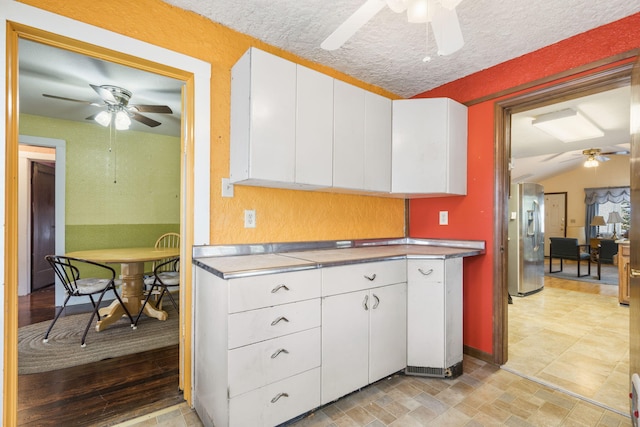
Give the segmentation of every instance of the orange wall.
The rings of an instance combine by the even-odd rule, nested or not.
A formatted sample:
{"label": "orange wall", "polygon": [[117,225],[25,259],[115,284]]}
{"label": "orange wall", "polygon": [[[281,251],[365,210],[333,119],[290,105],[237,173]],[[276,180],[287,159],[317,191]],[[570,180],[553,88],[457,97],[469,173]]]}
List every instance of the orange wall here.
{"label": "orange wall", "polygon": [[[468,195],[464,197],[412,200],[409,209],[411,237],[462,238],[486,240],[487,252],[485,256],[465,259],[464,275],[464,344],[492,355],[493,309],[493,264],[496,250],[493,246],[494,232],[494,113],[496,98],[470,107],[468,113]],[[421,94],[416,97],[450,97],[464,103],[525,84],[640,47],[640,13],[613,23],[573,37]],[[449,226],[438,226],[438,212],[442,210],[449,210]]]}
{"label": "orange wall", "polygon": [[[86,2],[71,0],[22,0],[27,4],[194,57],[210,63],[212,68],[211,87],[211,240],[212,244],[224,244],[293,241],[353,239],[384,237],[399,237],[404,235],[404,204],[403,200],[351,195],[304,192],[241,186],[235,186],[235,198],[221,198],[221,179],[229,175],[230,68],[249,47],[254,46],[390,98],[397,96],[337,72],[327,67],[304,60],[210,21],[196,14],[179,9],[158,0],[117,0]],[[244,229],[244,209],[256,209],[257,225],[256,229]]]}

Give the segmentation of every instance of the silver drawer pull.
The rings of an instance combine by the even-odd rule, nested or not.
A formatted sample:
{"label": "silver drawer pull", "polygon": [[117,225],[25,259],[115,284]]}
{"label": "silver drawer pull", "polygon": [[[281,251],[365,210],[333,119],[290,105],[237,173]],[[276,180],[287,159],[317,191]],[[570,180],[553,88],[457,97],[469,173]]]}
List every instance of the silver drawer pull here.
{"label": "silver drawer pull", "polygon": [[278,317],[278,318],[271,322],[271,326],[275,326],[277,324],[282,321],[286,322],[290,322],[289,321],[286,317],[282,316]]}
{"label": "silver drawer pull", "polygon": [[426,272],[420,268],[418,268],[418,270],[422,275],[427,276],[433,273],[434,270],[432,269],[427,270]]}
{"label": "silver drawer pull", "polygon": [[271,356],[272,359],[274,359],[279,356],[280,356],[280,353],[289,354],[289,353],[286,348],[280,348],[274,352]]}
{"label": "silver drawer pull", "polygon": [[272,360],[273,359],[274,359],[280,355],[281,353],[288,354],[290,353],[285,349],[282,348],[277,350],[271,355]]}
{"label": "silver drawer pull", "polygon": [[275,397],[271,399],[271,403],[275,403],[282,397],[288,397],[290,396],[286,393],[280,393],[275,396]]}
{"label": "silver drawer pull", "polygon": [[370,281],[374,281],[376,279],[376,275],[375,273],[371,276],[364,275],[364,277]]}
{"label": "silver drawer pull", "polygon": [[377,298],[377,295],[373,294],[373,298],[375,298],[375,302],[372,308],[372,309],[376,309],[379,305],[380,304],[380,300],[378,296]]}
{"label": "silver drawer pull", "polygon": [[290,290],[286,285],[282,284],[279,285],[272,289],[271,293],[276,293],[281,289],[285,289],[283,290],[288,291]]}
{"label": "silver drawer pull", "polygon": [[368,298],[369,298],[368,294],[366,295],[365,296],[363,302],[363,308],[367,311],[369,310],[368,305]]}

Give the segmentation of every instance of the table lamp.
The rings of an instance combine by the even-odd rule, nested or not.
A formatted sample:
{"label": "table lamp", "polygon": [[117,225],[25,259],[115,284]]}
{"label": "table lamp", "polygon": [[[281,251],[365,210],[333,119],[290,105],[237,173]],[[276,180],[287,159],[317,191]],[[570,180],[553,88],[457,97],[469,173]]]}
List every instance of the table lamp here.
{"label": "table lamp", "polygon": [[602,226],[606,225],[606,223],[603,216],[594,216],[589,226],[593,226],[597,227],[597,233],[596,238],[600,238],[600,232],[599,227]]}
{"label": "table lamp", "polygon": [[612,239],[616,240],[617,239],[616,228],[616,224],[619,223],[623,222],[622,218],[618,212],[610,212],[608,218],[607,223],[612,224],[613,224],[613,232]]}

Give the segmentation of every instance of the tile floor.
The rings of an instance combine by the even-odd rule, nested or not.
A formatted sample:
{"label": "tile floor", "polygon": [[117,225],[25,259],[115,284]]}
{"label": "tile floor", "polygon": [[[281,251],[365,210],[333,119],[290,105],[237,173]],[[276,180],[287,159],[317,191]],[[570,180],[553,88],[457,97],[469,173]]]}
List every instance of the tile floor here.
{"label": "tile floor", "polygon": [[[516,298],[509,308],[510,360],[502,369],[469,356],[464,357],[464,374],[454,380],[445,380],[397,375],[376,383],[337,401],[292,424],[292,427],[396,426],[401,427],[426,426],[631,426],[627,415],[628,329],[628,308],[617,304],[617,287],[593,285],[545,277],[545,288],[542,292],[523,298]],[[202,426],[193,409],[183,404],[122,424],[118,426]]]}

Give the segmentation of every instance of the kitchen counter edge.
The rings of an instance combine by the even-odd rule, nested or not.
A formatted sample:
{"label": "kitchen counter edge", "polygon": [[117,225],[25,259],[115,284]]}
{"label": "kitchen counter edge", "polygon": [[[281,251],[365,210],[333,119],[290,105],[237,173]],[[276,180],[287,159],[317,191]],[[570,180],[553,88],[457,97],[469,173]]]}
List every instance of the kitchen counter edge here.
{"label": "kitchen counter edge", "polygon": [[[485,253],[485,242],[473,240],[418,239],[410,238],[352,240],[308,242],[278,243],[238,245],[194,246],[193,251],[193,264],[223,279],[231,279],[254,276],[307,270],[353,264],[402,259],[443,259],[481,255]],[[224,257],[251,256],[265,255],[274,255],[278,257],[280,265],[257,268],[253,268],[249,265],[244,268],[226,272],[216,268],[213,264]],[[344,251],[350,254],[342,259],[333,259],[329,261],[320,261],[304,258],[304,252],[319,251],[333,249],[357,249]],[[358,248],[384,248],[390,246],[405,249],[388,255],[371,256],[363,253],[361,257],[353,255],[360,252]],[[247,264],[251,264],[249,257],[247,257]],[[423,252],[429,247],[428,253]],[[440,246],[443,251],[437,251]]]}

